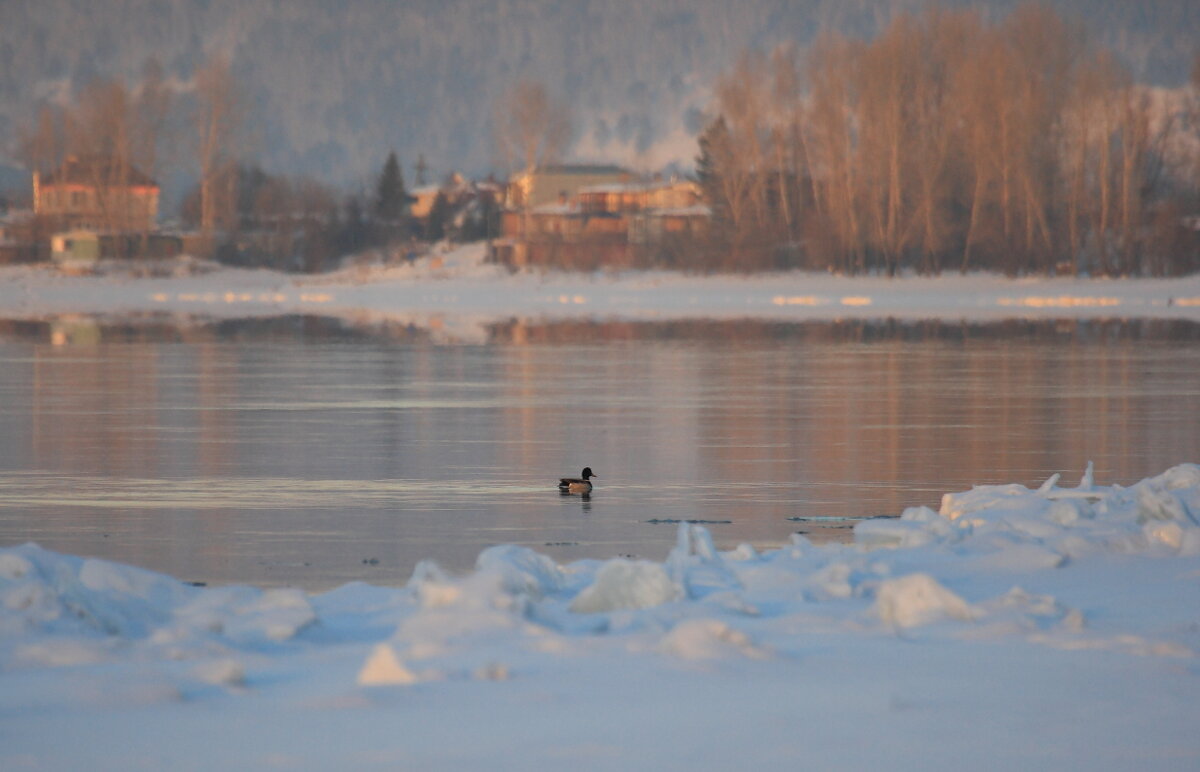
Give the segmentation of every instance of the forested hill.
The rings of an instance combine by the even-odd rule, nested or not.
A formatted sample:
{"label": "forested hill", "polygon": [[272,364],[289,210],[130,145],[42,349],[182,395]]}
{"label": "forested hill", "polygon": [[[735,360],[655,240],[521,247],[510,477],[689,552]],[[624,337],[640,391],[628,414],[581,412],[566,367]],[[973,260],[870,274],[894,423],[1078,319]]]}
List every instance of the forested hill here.
{"label": "forested hill", "polygon": [[[480,174],[495,166],[489,125],[494,100],[520,75],[536,77],[573,104],[577,157],[612,159],[649,169],[670,160],[690,161],[712,79],[744,49],[789,40],[805,43],[822,27],[869,37],[898,10],[921,8],[925,0],[444,0],[110,0],[0,0],[0,150],[10,151],[19,123],[32,115],[38,100],[59,98],[96,77],[123,77],[134,83],[147,57],[157,55],[171,77],[185,84],[208,50],[233,53],[235,70],[252,99],[256,137],[252,154],[272,168],[351,184],[375,173],[388,149],[395,148],[409,168],[423,153],[433,176],[454,168]],[[1196,0],[1059,0],[1049,5],[1085,21],[1096,41],[1119,52],[1140,79],[1173,85],[1185,80],[1200,32]],[[1002,14],[1017,4],[1012,0],[989,0],[988,12]]]}

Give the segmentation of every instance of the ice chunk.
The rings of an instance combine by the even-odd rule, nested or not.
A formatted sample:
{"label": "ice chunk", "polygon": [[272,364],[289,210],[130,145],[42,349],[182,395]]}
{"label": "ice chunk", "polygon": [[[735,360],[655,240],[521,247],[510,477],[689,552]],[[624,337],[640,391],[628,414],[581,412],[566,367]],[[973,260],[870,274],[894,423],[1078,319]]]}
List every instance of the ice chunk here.
{"label": "ice chunk", "polygon": [[534,600],[561,589],[563,582],[562,569],[551,559],[528,548],[514,545],[498,545],[483,550],[477,558],[476,567],[479,572],[496,572],[502,577],[504,590],[515,595],[526,595]]}
{"label": "ice chunk", "polygon": [[727,553],[725,557],[728,559],[743,562],[751,562],[759,560],[760,557],[756,549],[751,545],[747,543],[741,543],[733,550]]}
{"label": "ice chunk", "polygon": [[616,559],[607,562],[599,569],[592,583],[576,596],[570,605],[570,610],[579,613],[602,613],[616,610],[649,608],[676,600],[680,592],[662,566],[656,563]]}
{"label": "ice chunk", "polygon": [[812,576],[812,588],[818,600],[841,599],[849,598],[854,594],[853,569],[849,564],[842,562],[834,562],[815,572]]}
{"label": "ice chunk", "polygon": [[416,683],[420,680],[417,674],[406,666],[400,661],[391,645],[387,643],[381,643],[376,645],[364,664],[358,675],[357,680],[360,685],[370,686],[385,685],[408,685]]}
{"label": "ice chunk", "polygon": [[684,522],[679,525],[676,545],[669,554],[665,566],[670,577],[689,597],[698,599],[717,591],[741,587],[736,575],[727,565],[715,548],[708,529],[700,525]]}
{"label": "ice chunk", "polygon": [[1200,488],[1200,465],[1194,464],[1180,464],[1170,469],[1153,479],[1166,489],[1171,491],[1191,489],[1194,495]]}
{"label": "ice chunk", "polygon": [[940,511],[941,516],[953,521],[972,513],[1004,506],[1007,500],[1029,495],[1031,491],[1023,485],[1017,484],[976,486],[970,491],[958,493],[948,493],[943,495]]}
{"label": "ice chunk", "polygon": [[1037,492],[1040,494],[1046,494],[1054,489],[1061,477],[1061,473],[1054,473],[1038,488]]}
{"label": "ice chunk", "polygon": [[246,679],[245,670],[241,663],[234,659],[224,658],[202,663],[194,668],[193,673],[199,680],[213,685],[231,687],[241,687],[245,685]]}
{"label": "ice chunk", "polygon": [[974,618],[974,611],[966,601],[940,584],[930,575],[923,573],[914,573],[902,577],[885,580],[879,585],[873,611],[883,623],[898,628],[910,628],[948,619],[965,621]]}
{"label": "ice chunk", "polygon": [[902,519],[875,519],[858,523],[854,529],[854,539],[857,544],[867,549],[913,547],[925,545],[934,540],[935,534],[926,524]]}
{"label": "ice chunk", "polygon": [[1061,526],[1073,526],[1081,519],[1089,519],[1095,516],[1091,506],[1086,500],[1073,498],[1054,501],[1047,510],[1046,517],[1053,522]]}
{"label": "ice chunk", "polygon": [[996,551],[971,559],[971,565],[975,570],[1004,571],[1023,573],[1037,570],[1059,568],[1066,562],[1066,558],[1059,552],[1037,544],[1025,543],[1012,543],[1008,544],[998,543]]}
{"label": "ice chunk", "polygon": [[33,565],[29,560],[14,552],[5,552],[0,555],[0,579],[11,580],[21,579],[31,573],[34,569]]}
{"label": "ice chunk", "polygon": [[1081,491],[1091,491],[1094,487],[1094,465],[1092,461],[1089,461],[1077,489]]}
{"label": "ice chunk", "polygon": [[317,616],[306,594],[299,590],[282,588],[263,591],[245,587],[212,588],[176,611],[174,623],[188,630],[213,632],[237,643],[257,645],[269,641],[279,642],[289,640],[317,621]]}
{"label": "ice chunk", "polygon": [[28,666],[55,667],[64,667],[93,664],[109,660],[111,647],[107,642],[99,640],[60,638],[52,638],[19,646],[15,652],[14,659],[17,663]]}
{"label": "ice chunk", "polygon": [[718,620],[709,618],[699,618],[680,622],[665,636],[658,647],[661,652],[687,660],[719,659],[734,656],[761,658],[768,656],[766,651],[755,645],[746,634]]}
{"label": "ice chunk", "polygon": [[1155,520],[1185,522],[1195,525],[1197,524],[1184,503],[1170,490],[1155,484],[1151,481],[1145,481],[1137,486],[1137,517],[1139,522],[1143,523]]}

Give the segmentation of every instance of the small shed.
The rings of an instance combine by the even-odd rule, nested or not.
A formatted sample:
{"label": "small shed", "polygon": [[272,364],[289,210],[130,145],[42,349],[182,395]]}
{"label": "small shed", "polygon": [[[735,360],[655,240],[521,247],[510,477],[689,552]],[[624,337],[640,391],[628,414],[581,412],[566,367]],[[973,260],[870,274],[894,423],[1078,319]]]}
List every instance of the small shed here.
{"label": "small shed", "polygon": [[63,266],[84,267],[91,267],[101,258],[101,236],[94,231],[84,230],[74,230],[54,234],[51,238],[51,257],[54,262]]}

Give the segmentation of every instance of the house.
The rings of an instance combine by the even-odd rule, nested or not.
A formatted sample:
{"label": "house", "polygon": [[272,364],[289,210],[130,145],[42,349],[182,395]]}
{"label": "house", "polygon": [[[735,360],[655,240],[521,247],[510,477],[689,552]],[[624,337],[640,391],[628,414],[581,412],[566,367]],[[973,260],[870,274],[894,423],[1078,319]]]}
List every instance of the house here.
{"label": "house", "polygon": [[699,186],[694,181],[674,179],[666,180],[655,179],[647,181],[588,186],[580,189],[578,195],[581,209],[586,213],[626,214],[651,210],[688,208],[698,203],[702,196]]}
{"label": "house", "polygon": [[630,182],[635,178],[633,173],[616,165],[603,165],[561,164],[539,166],[513,176],[506,190],[505,201],[506,208],[515,209],[534,208],[575,198],[582,187]]}
{"label": "house", "polygon": [[707,236],[712,214],[709,206],[702,203],[695,203],[689,206],[650,209],[631,216],[628,231],[628,239],[631,244],[646,245],[660,244],[670,239],[699,239]]}
{"label": "house", "polygon": [[657,236],[667,233],[698,234],[710,215],[708,208],[702,205],[699,186],[690,180],[654,180],[626,181],[580,186],[573,196],[562,194],[558,201],[504,212],[501,231],[504,236],[533,241],[551,239],[567,242],[627,241],[631,243],[653,243]]}
{"label": "house", "polygon": [[[510,208],[503,212],[499,239],[492,244],[494,260],[518,268],[531,265],[569,267],[580,269],[617,268],[634,264],[642,255],[652,253],[665,243],[676,244],[706,236],[711,211],[701,201],[701,192],[697,183],[687,180],[655,178],[640,180],[625,177],[628,173],[616,167],[606,167],[620,172],[617,179],[562,190],[555,201],[518,209]],[[525,180],[518,180],[514,186],[521,192]],[[550,177],[551,181],[562,184],[561,178]]]}
{"label": "house", "polygon": [[160,189],[157,184],[134,166],[105,157],[82,158],[71,155],[59,168],[44,174],[35,171],[33,178],[34,215],[47,223],[52,231],[90,229],[114,233],[151,231],[157,221]]}
{"label": "house", "polygon": [[442,188],[438,185],[427,185],[413,189],[411,193],[413,200],[409,212],[412,217],[416,219],[426,219],[432,210],[435,201]]}

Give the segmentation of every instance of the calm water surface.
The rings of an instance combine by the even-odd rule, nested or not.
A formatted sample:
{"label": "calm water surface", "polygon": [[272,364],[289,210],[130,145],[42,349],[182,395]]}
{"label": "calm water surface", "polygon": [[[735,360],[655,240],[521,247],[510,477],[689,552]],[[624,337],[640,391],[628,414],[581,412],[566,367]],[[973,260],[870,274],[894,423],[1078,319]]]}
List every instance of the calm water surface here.
{"label": "calm water surface", "polygon": [[[798,530],[818,539],[844,537],[853,518],[898,514],[909,505],[937,506],[942,493],[993,481],[1037,484],[1056,471],[1072,482],[1092,459],[1099,482],[1128,484],[1182,461],[1200,461],[1200,328],[1184,323],[1067,322],[989,326],[740,322],[503,324],[486,329],[483,344],[436,344],[427,330],[355,329],[327,319],[285,319],[182,328],[152,321],[111,326],[80,320],[0,326],[0,546],[33,540],[50,549],[134,563],[193,581],[328,588],[352,580],[401,584],[419,559],[432,558],[453,571],[469,568],[481,548],[498,543],[526,544],[559,560],[624,555],[663,559],[675,538],[674,519],[707,519],[719,546],[775,546]],[[555,479],[590,465],[601,475],[591,500],[558,495]]]}

